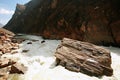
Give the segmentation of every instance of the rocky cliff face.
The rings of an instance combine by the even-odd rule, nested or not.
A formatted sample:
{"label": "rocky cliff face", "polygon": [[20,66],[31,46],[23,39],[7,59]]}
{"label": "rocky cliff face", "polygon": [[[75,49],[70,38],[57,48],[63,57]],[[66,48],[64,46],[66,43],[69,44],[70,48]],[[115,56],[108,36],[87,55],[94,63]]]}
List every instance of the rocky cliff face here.
{"label": "rocky cliff face", "polygon": [[33,0],[28,3],[24,5],[17,4],[16,10],[12,18],[4,28],[5,28],[12,31],[16,33],[25,33],[41,35],[46,38],[59,39],[66,37],[75,39],[85,41],[91,42],[96,44],[113,45],[120,46],[120,21],[120,5],[119,7],[120,1],[118,0]]}

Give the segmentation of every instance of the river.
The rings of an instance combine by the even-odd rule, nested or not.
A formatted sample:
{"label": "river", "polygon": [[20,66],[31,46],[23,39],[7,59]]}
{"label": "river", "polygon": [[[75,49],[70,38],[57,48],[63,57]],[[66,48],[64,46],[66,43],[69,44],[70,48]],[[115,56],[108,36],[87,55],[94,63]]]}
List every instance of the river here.
{"label": "river", "polygon": [[[60,43],[60,40],[46,40],[42,43],[40,42],[44,40],[39,36],[25,35],[19,37],[28,39],[20,44],[20,50],[19,48],[18,53],[11,56],[12,55],[5,55],[10,57],[14,57],[18,58],[19,62],[23,64],[28,67],[28,69],[24,75],[20,75],[16,74],[10,75],[8,80],[120,80],[120,48],[112,47],[103,47],[109,49],[111,53],[112,61],[112,65],[111,65],[114,71],[113,74],[114,75],[110,77],[104,76],[100,78],[96,77],[89,76],[79,72],[80,73],[72,72],[70,71],[61,66],[55,66],[56,63],[55,60],[54,54],[57,47]],[[28,52],[21,52],[24,50],[28,50]],[[27,44],[30,42],[32,42],[32,44]],[[32,41],[34,40],[39,40],[37,41]]]}

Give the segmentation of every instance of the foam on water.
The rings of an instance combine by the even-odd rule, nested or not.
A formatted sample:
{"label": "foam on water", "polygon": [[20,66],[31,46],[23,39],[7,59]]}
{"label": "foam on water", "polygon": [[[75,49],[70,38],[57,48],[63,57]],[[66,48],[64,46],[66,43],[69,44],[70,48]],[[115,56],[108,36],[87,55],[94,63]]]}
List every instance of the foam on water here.
{"label": "foam on water", "polygon": [[[60,40],[45,40],[45,42],[43,43],[40,42],[43,40],[42,38],[37,36],[26,35],[22,37],[30,39],[32,39],[24,41],[20,46],[19,53],[11,56],[9,57],[16,57],[20,60],[18,61],[24,64],[24,65],[28,67],[28,71],[23,75],[16,75],[18,74],[10,75],[10,76],[8,80],[120,80],[120,50],[119,48],[111,47],[104,47],[111,51],[112,61],[112,67],[114,71],[114,72],[113,76],[109,77],[105,76],[101,77],[103,78],[93,77],[80,73],[72,72],[68,70],[61,66],[55,66],[56,63],[55,60],[54,54],[56,49],[58,45],[59,43],[60,45]],[[22,50],[30,50],[26,53],[22,53]],[[32,40],[33,39],[40,40],[35,42],[30,41]],[[29,42],[33,42],[31,43],[33,44],[27,44]]]}

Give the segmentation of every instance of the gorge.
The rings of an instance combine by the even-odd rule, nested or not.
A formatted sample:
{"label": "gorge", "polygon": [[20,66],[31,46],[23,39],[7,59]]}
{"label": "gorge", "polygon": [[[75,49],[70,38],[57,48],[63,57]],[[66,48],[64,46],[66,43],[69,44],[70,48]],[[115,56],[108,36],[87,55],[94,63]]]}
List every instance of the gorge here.
{"label": "gorge", "polygon": [[119,33],[120,27],[120,6],[119,8],[120,1],[118,0],[64,0],[31,0],[31,1],[24,5],[17,4],[15,13],[14,14],[12,18],[4,27],[4,28],[14,32],[15,33],[19,33],[34,34],[43,36],[44,38],[57,39],[61,39],[64,37],[66,37],[83,41],[91,42],[91,43],[104,45],[108,46],[111,45],[116,46],[120,46],[120,31]]}

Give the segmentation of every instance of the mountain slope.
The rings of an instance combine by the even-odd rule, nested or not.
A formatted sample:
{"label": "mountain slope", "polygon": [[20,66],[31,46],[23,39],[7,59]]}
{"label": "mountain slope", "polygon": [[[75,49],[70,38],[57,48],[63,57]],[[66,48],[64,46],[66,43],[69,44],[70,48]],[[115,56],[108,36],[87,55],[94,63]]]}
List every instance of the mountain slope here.
{"label": "mountain slope", "polygon": [[46,38],[56,39],[60,39],[64,37],[72,38],[74,39],[91,42],[97,44],[107,45],[111,45],[120,46],[120,21],[120,6],[119,8],[120,1],[118,0],[31,0],[30,2],[24,5],[20,5],[20,4],[17,5],[15,13],[12,18],[4,28],[5,28],[12,31],[16,33],[24,33],[41,35]]}

